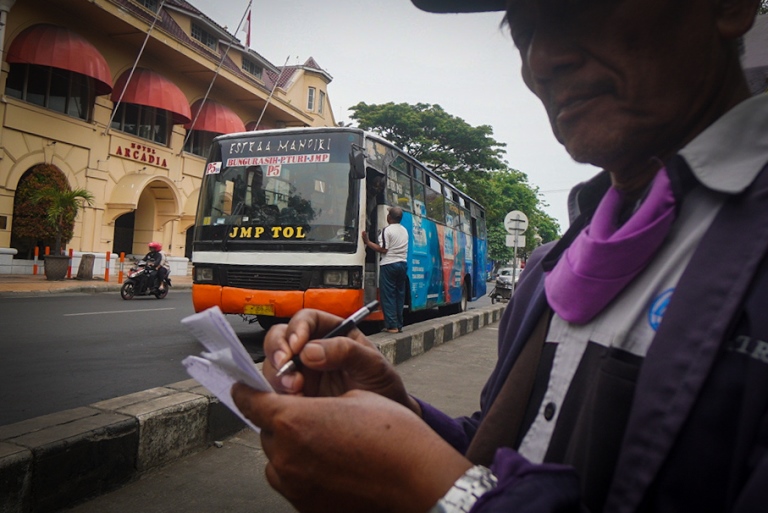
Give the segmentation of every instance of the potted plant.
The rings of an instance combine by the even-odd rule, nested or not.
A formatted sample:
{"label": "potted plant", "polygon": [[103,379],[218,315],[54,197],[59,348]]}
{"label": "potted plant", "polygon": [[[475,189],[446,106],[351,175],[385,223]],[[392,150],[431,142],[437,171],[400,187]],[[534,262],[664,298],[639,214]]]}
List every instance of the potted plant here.
{"label": "potted plant", "polygon": [[76,216],[79,208],[83,207],[85,203],[92,205],[94,197],[88,190],[81,188],[73,189],[48,186],[36,192],[31,198],[33,203],[39,203],[45,206],[46,212],[46,221],[54,232],[54,242],[53,254],[45,256],[45,275],[48,280],[64,280],[68,267],[68,256],[62,253],[62,244],[66,244],[71,239]]}

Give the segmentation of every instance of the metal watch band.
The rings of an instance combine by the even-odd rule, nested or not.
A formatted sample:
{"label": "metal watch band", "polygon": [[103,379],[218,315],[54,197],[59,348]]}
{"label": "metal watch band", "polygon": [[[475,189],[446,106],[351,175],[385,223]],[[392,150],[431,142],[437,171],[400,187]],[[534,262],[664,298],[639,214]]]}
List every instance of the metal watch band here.
{"label": "metal watch band", "polygon": [[480,465],[476,465],[468,470],[457,480],[449,491],[438,502],[428,513],[468,513],[480,497],[490,490],[496,487],[497,483],[497,479],[490,469]]}

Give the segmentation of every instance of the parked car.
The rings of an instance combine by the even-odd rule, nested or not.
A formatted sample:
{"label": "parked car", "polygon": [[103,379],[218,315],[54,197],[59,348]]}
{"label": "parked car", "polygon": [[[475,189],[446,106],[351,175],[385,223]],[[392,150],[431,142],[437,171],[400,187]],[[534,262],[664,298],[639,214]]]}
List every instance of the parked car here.
{"label": "parked car", "polygon": [[510,284],[514,282],[515,286],[519,280],[519,277],[522,270],[513,268],[504,268],[500,269],[497,275],[497,280],[503,282]]}

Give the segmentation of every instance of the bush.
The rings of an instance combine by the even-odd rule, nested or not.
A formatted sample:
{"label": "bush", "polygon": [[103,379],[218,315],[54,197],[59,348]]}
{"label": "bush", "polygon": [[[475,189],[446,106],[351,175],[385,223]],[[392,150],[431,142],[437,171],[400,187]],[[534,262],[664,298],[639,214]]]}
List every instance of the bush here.
{"label": "bush", "polygon": [[[54,246],[53,254],[60,254],[62,244],[66,244],[73,237],[76,214],[84,202],[91,204],[93,200],[92,194],[84,189],[71,189],[64,175],[55,166],[48,164],[41,164],[34,167],[23,176],[19,183],[14,202],[14,214],[12,234],[14,238],[33,242],[32,247],[39,241]],[[19,248],[21,253],[24,248]]]}

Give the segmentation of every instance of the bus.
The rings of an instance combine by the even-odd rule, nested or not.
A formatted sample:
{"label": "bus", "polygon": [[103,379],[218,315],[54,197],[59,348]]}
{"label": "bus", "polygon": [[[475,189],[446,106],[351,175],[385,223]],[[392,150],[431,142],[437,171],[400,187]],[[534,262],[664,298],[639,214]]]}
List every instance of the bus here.
{"label": "bus", "polygon": [[[315,308],[345,317],[378,297],[378,255],[364,244],[360,233],[366,230],[373,241],[386,224],[387,208],[397,205],[405,211],[401,222],[410,235],[405,306],[411,312],[437,307],[451,314],[465,310],[468,302],[486,294],[485,274],[487,247],[485,212],[482,206],[434,173],[429,168],[377,135],[352,127],[278,129],[223,135],[214,139],[201,184],[192,243],[193,278],[192,301],[196,312],[218,305],[224,314],[237,314],[267,329],[278,322],[284,322],[302,308]],[[380,309],[369,316],[368,321],[384,320]]]}

